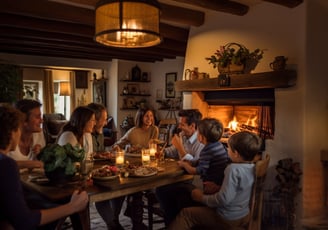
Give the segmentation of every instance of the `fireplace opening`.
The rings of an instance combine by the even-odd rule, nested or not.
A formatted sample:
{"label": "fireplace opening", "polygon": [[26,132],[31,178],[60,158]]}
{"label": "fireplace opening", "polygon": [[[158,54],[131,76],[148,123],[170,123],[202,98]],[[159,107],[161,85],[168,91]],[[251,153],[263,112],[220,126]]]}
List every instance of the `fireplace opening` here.
{"label": "fireplace opening", "polygon": [[266,105],[258,106],[234,105],[208,105],[207,116],[209,117],[213,117],[218,119],[222,122],[225,129],[223,136],[223,138],[227,138],[236,132],[243,131],[250,131],[255,133],[263,139],[273,139],[274,135],[274,106],[264,106]]}

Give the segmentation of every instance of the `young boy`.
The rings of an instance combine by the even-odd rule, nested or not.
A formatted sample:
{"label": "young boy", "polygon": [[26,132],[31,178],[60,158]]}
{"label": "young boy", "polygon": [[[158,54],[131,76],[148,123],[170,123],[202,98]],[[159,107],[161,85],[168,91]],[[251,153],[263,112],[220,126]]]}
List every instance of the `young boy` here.
{"label": "young boy", "polygon": [[194,164],[187,161],[178,161],[179,166],[184,168],[189,174],[200,175],[203,182],[204,187],[204,193],[208,194],[217,192],[223,181],[224,175],[224,171],[226,167],[229,162],[229,158],[226,150],[222,143],[219,141],[222,135],[223,131],[223,126],[221,122],[216,119],[212,118],[206,118],[198,122],[198,134],[197,139],[205,146],[200,153],[199,160]]}
{"label": "young boy", "polygon": [[261,149],[261,140],[258,136],[250,132],[245,131],[234,134],[228,139],[228,153],[233,163],[230,164],[225,170],[224,180],[219,192],[211,195],[206,195],[199,189],[194,189],[192,192],[192,198],[196,201],[201,202],[208,207],[191,207],[183,209],[169,227],[169,229],[191,229],[197,226],[206,229],[227,229],[227,230],[245,227],[247,225],[249,217],[249,202],[255,175],[254,172],[254,164],[252,163],[255,156]]}

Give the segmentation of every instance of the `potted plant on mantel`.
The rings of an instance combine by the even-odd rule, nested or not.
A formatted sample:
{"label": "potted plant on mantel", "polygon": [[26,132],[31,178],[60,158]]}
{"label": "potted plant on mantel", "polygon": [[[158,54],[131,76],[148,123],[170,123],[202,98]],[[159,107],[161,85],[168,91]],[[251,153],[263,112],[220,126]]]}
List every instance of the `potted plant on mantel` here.
{"label": "potted plant on mantel", "polygon": [[213,65],[213,68],[218,68],[219,74],[230,73],[249,73],[255,68],[258,63],[263,57],[264,50],[258,49],[258,48],[251,52],[248,48],[241,44],[232,42],[220,47],[220,49],[215,52],[214,55],[205,58],[209,63]]}

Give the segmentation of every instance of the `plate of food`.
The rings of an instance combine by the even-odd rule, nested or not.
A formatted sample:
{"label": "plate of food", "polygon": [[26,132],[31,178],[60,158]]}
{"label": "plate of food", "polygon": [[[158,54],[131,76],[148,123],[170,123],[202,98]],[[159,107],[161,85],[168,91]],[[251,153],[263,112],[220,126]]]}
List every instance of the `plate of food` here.
{"label": "plate of food", "polygon": [[110,152],[98,152],[94,154],[94,157],[93,155],[94,160],[98,161],[99,160],[112,160],[110,161],[114,160],[114,155]]}
{"label": "plate of food", "polygon": [[157,174],[158,172],[157,168],[153,167],[145,166],[140,166],[129,170],[129,176],[134,177],[147,177],[152,176]]}
{"label": "plate of food", "polygon": [[92,178],[95,180],[102,180],[102,181],[106,180],[110,180],[114,179],[118,177],[119,171],[117,167],[115,166],[114,166],[105,165],[100,168],[96,169],[92,171]]}

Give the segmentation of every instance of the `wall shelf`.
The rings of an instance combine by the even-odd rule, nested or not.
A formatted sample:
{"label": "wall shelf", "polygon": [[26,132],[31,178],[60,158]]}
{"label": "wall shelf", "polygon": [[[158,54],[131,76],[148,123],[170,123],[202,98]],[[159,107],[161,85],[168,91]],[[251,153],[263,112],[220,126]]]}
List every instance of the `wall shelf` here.
{"label": "wall shelf", "polygon": [[144,81],[140,80],[136,81],[137,80],[120,80],[120,82],[125,82],[129,83],[127,82],[136,83],[147,83],[152,82],[150,80],[146,80]]}
{"label": "wall shelf", "polygon": [[218,78],[199,79],[195,80],[191,80],[175,81],[175,90],[181,92],[204,91],[234,90],[253,89],[283,88],[294,86],[296,83],[297,74],[295,70],[285,70],[281,71],[274,71],[266,72],[251,74],[230,74],[230,86],[220,86]]}
{"label": "wall shelf", "polygon": [[120,96],[128,96],[126,97],[133,96],[143,97],[142,96],[148,97],[152,95],[150,94],[120,94]]}

